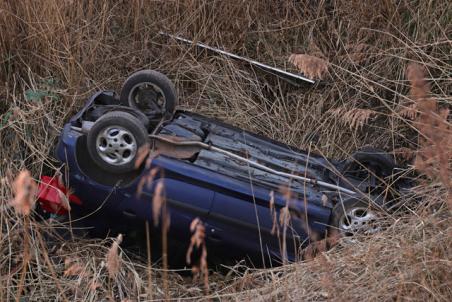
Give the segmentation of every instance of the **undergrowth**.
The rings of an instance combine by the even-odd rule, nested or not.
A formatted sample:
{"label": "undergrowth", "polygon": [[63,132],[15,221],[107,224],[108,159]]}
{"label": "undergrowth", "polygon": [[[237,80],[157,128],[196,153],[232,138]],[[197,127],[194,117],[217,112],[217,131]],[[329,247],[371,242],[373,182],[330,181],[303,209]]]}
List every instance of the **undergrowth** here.
{"label": "undergrowth", "polygon": [[[448,1],[383,1],[376,3],[361,1],[142,1],[116,1],[0,0],[0,198],[0,301],[72,300],[76,301],[173,299],[266,300],[425,300],[448,301],[452,298],[451,213],[451,131],[449,110],[452,102],[451,58],[452,40],[452,4]],[[118,240],[48,240],[56,223],[36,221],[11,207],[11,200],[18,201],[14,180],[21,170],[28,169],[34,179],[61,168],[50,154],[64,122],[81,107],[88,96],[99,89],[119,89],[121,82],[133,71],[146,68],[156,69],[168,75],[176,83],[182,108],[213,117],[300,148],[343,159],[359,147],[371,145],[393,153],[397,160],[420,173],[413,199],[398,213],[387,217],[388,226],[382,233],[348,242],[343,241],[328,251],[323,250],[310,260],[263,270],[244,267],[239,263],[224,274],[210,271],[208,293],[203,285],[173,271],[163,271],[160,265],[152,266],[150,275],[146,260],[122,252]],[[296,86],[248,65],[206,52],[159,35],[159,30],[172,33],[288,70],[300,69],[311,76],[321,78],[317,84]],[[112,272],[110,265],[118,260],[118,268]]]}

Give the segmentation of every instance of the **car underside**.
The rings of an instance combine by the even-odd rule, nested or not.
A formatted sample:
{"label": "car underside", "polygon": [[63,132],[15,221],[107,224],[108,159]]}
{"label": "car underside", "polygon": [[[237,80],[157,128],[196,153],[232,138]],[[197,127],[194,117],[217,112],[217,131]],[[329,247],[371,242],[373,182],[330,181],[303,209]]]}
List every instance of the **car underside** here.
{"label": "car underside", "polygon": [[[270,139],[195,113],[175,109],[175,93],[164,76],[153,71],[144,71],[129,78],[123,86],[121,97],[110,91],[102,91],[91,97],[86,104],[64,127],[56,151],[56,156],[69,171],[64,186],[70,187],[81,202],[72,206],[71,216],[81,218],[95,235],[142,231],[146,221],[154,223],[154,234],[159,234],[163,218],[155,213],[155,197],[158,186],[164,187],[164,198],[171,222],[167,235],[177,251],[186,250],[190,239],[190,223],[198,217],[205,225],[207,246],[210,255],[220,259],[249,259],[254,265],[277,264],[284,260],[296,260],[300,255],[300,250],[311,242],[323,238],[335,230],[346,236],[359,232],[368,234],[379,230],[375,208],[386,210],[388,204],[395,205],[404,186],[398,175],[398,167],[388,154],[371,148],[360,150],[346,160],[333,160],[311,152],[306,152]],[[41,203],[47,204],[45,196],[41,196]]]}

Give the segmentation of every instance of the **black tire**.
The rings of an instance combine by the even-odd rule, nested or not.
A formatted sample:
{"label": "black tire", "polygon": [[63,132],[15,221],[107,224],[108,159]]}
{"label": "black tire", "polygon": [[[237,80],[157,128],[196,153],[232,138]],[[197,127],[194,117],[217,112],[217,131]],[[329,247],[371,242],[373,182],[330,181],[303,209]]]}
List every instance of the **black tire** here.
{"label": "black tire", "polygon": [[125,81],[121,89],[120,100],[121,104],[126,105],[139,110],[146,114],[150,119],[154,119],[162,117],[170,117],[175,111],[178,101],[176,90],[172,82],[162,73],[152,70],[143,70],[134,73]]}
{"label": "black tire", "polygon": [[95,163],[102,169],[108,172],[117,174],[129,172],[135,170],[135,162],[139,148],[145,144],[148,140],[148,133],[141,121],[129,113],[120,111],[112,111],[104,115],[95,122],[87,136],[87,146],[89,154]]}
{"label": "black tire", "polygon": [[380,177],[385,177],[390,176],[393,172],[397,165],[394,159],[391,155],[386,152],[382,150],[370,147],[365,147],[352,154],[351,159],[348,160],[345,165],[345,169],[346,169],[353,165],[361,165],[365,167],[375,165],[379,166]]}
{"label": "black tire", "polygon": [[[384,151],[373,148],[367,147],[353,153],[351,157],[343,163],[341,172],[344,177],[354,182],[356,187],[363,192],[378,195],[386,189],[391,181],[388,181],[393,175],[397,166],[392,156]],[[349,188],[353,188],[347,181],[339,180],[339,184]]]}
{"label": "black tire", "polygon": [[[362,212],[361,213],[361,217],[370,219],[371,215],[376,217],[376,209],[367,202],[358,198],[350,197],[342,201],[340,201],[333,207],[332,212],[330,224],[334,232],[338,231],[341,235],[346,236],[350,236],[356,233],[371,233],[369,228],[373,228],[373,227],[369,219],[366,223],[362,223],[366,220],[364,218],[360,225],[354,225],[354,223],[360,221],[355,221],[347,214],[353,213],[353,215],[359,215],[358,211]],[[349,223],[350,229],[344,227]]]}

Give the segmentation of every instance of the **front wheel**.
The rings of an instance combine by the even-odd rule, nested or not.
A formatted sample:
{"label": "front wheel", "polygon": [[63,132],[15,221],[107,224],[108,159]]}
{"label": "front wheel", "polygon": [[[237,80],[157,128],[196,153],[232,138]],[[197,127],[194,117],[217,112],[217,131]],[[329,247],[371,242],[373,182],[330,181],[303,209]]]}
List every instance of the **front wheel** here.
{"label": "front wheel", "polygon": [[95,122],[88,134],[87,141],[88,152],[95,163],[102,169],[111,173],[126,173],[134,170],[139,148],[147,142],[147,131],[141,121],[129,113],[120,111],[113,111],[104,115]]}

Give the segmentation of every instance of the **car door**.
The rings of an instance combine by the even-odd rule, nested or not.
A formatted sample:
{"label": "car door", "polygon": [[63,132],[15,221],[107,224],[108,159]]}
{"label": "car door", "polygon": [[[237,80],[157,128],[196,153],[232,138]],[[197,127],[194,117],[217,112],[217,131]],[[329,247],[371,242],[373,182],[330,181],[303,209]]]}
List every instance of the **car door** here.
{"label": "car door", "polygon": [[152,204],[156,188],[159,184],[163,185],[162,195],[164,203],[166,204],[171,221],[171,231],[183,231],[189,234],[189,226],[192,220],[197,217],[204,218],[206,217],[212,205],[214,193],[211,189],[205,188],[194,183],[189,183],[181,179],[166,177],[156,177],[149,186],[145,185],[141,194],[128,192],[125,199],[122,203],[121,209],[126,216],[141,220],[147,220],[152,222]]}
{"label": "car door", "polygon": [[[282,261],[284,250],[288,260],[296,260],[300,247],[306,245],[310,236],[314,231],[317,235],[322,236],[329,218],[330,210],[314,204],[308,204],[306,212],[301,201],[292,201],[298,208],[298,212],[302,215],[295,215],[292,210],[290,216],[287,220],[286,226],[280,223],[280,211],[285,204],[284,197],[275,193],[274,212],[270,209],[270,197],[268,191],[255,189],[246,194],[230,191],[219,191],[215,193],[213,204],[208,217],[207,232],[207,237],[210,247],[214,249],[219,257],[232,257],[236,259],[249,259],[254,264],[259,266],[263,264],[270,266]],[[308,223],[305,223],[307,215]],[[275,223],[274,233],[272,231]]]}
{"label": "car door", "polygon": [[207,236],[208,248],[213,249],[215,255],[219,258],[227,258],[239,259],[248,258],[253,263],[257,265],[262,265],[263,258],[267,259],[269,254],[273,254],[278,251],[278,242],[277,238],[271,234],[272,225],[271,214],[268,207],[263,206],[261,200],[255,200],[252,196],[238,195],[232,193],[220,192],[215,192],[214,201],[207,223]]}

